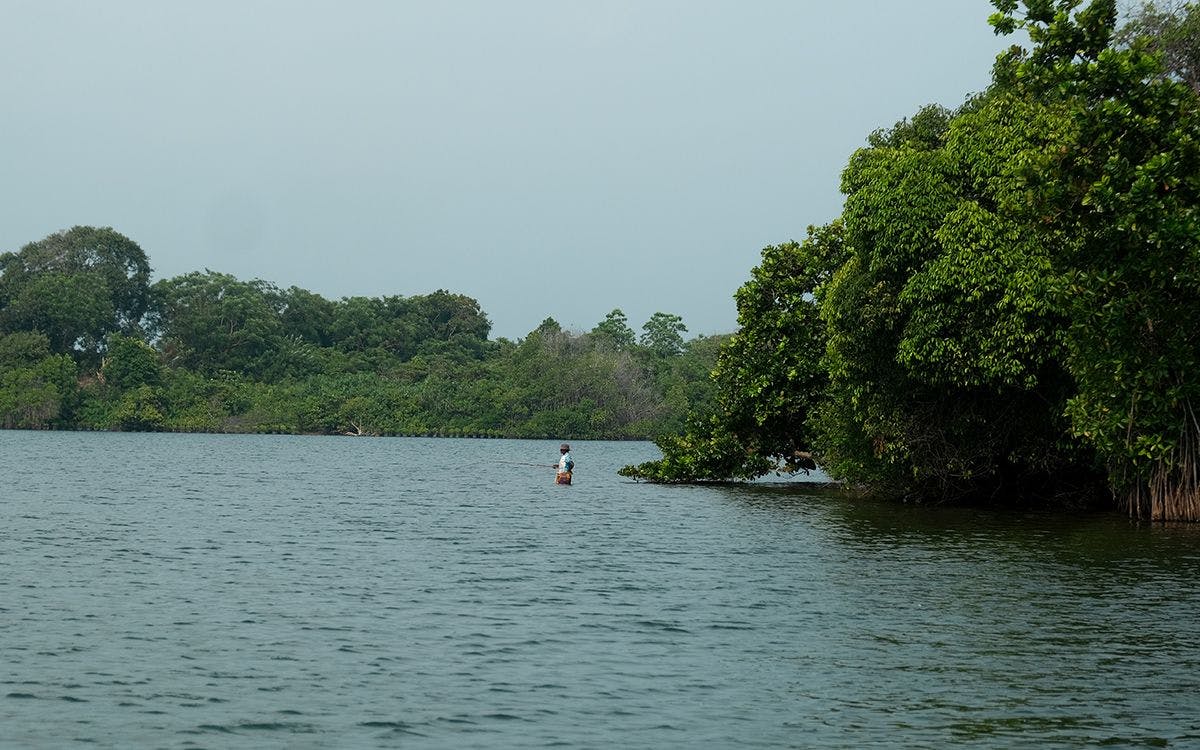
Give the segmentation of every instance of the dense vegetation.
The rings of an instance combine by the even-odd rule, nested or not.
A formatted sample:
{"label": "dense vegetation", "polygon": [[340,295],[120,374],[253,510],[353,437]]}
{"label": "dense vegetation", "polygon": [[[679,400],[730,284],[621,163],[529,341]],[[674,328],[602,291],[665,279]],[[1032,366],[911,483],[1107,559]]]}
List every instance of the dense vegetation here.
{"label": "dense vegetation", "polygon": [[474,299],[444,291],[412,297],[352,297],[334,301],[298,287],[282,290],[262,280],[244,281],[212,270],[151,282],[149,261],[139,245],[110,228],[75,227],[0,256],[0,427],[368,434],[420,434],[568,438],[647,438],[663,430],[680,429],[685,414],[712,399],[709,377],[721,337],[682,338],[687,329],[678,316],[656,312],[637,338],[621,310],[614,310],[589,333],[569,333],[549,318],[521,341],[489,340],[490,322]]}
{"label": "dense vegetation", "polygon": [[991,87],[955,111],[929,106],[890,129],[877,132],[851,158],[843,174],[844,210],[838,221],[811,230],[806,241],[770,247],[737,296],[740,329],[722,349],[714,375],[719,389],[712,411],[694,416],[685,432],[660,442],[664,459],[623,470],[623,474],[655,481],[690,481],[753,477],[774,469],[797,470],[819,463],[831,476],[882,494],[924,500],[1046,500],[1082,504],[1110,495],[1137,517],[1200,520],[1200,424],[1194,407],[1200,394],[1200,115],[1197,81],[1199,10],[1190,2],[1170,13],[1147,5],[1118,33],[1114,0],[992,0],[997,10],[990,20],[999,34],[1025,30],[1032,48],[1013,47],[996,61]]}

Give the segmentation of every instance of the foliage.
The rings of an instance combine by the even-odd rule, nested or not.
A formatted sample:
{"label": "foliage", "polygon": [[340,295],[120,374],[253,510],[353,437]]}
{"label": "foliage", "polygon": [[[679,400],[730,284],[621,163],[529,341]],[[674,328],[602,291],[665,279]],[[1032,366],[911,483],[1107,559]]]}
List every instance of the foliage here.
{"label": "foliage", "polygon": [[997,60],[992,87],[954,112],[930,106],[888,130],[875,131],[849,161],[841,183],[846,196],[836,254],[823,281],[814,283],[812,260],[780,273],[805,289],[820,317],[812,343],[823,341],[824,357],[809,372],[790,363],[807,345],[775,325],[795,309],[787,294],[754,305],[769,267],[764,263],[739,293],[739,326],[717,365],[718,407],[681,437],[661,439],[664,460],[627,469],[627,474],[665,481],[747,476],[753,462],[808,448],[831,475],[879,492],[929,500],[1048,497],[1075,502],[1094,497],[1106,470],[1108,486],[1139,516],[1200,519],[1200,426],[1193,407],[1200,387],[1200,336],[1194,326],[1172,323],[1200,316],[1200,109],[1183,64],[1161,65],[1194,16],[1191,4],[1168,22],[1144,10],[1125,37],[1115,37],[1115,7],[1110,0],[996,1],[992,23],[1001,34],[1024,29],[1033,48],[1014,47]]}
{"label": "foliage", "polygon": [[106,355],[102,363],[101,372],[106,382],[122,392],[142,386],[157,386],[162,383],[163,377],[159,354],[146,343],[138,339],[118,334],[109,337]]}
{"label": "foliage", "polygon": [[4,370],[32,366],[51,355],[49,338],[44,334],[36,331],[23,331],[0,336],[0,370]]}
{"label": "foliage", "polygon": [[154,283],[155,310],[154,325],[168,362],[209,374],[225,370],[260,375],[268,369],[273,352],[284,330],[275,303],[276,289],[262,280],[243,282],[228,274],[206,271],[191,273]]}
{"label": "foliage", "polygon": [[511,351],[511,356],[497,362],[500,367],[498,380],[510,384],[501,398],[509,422],[520,432],[538,437],[586,434],[608,437],[635,435],[648,436],[649,426],[662,417],[663,403],[650,372],[631,351],[616,351],[588,336],[577,336],[544,324]]}
{"label": "foliage", "polygon": [[654,373],[654,390],[663,394],[663,414],[648,424],[653,424],[653,429],[647,434],[656,435],[679,433],[685,429],[689,415],[710,413],[716,408],[718,392],[717,384],[711,376],[723,347],[731,337],[730,333],[711,336],[700,336],[685,342],[683,351],[679,356],[661,360],[658,367],[651,364],[650,371]]}
{"label": "foliage", "polygon": [[656,441],[663,454],[663,459],[621,468],[618,472],[621,476],[662,483],[720,481],[753,479],[770,471],[775,465],[767,456],[753,451],[737,436],[733,434],[714,416],[705,421],[695,420],[689,423],[687,431],[680,435],[664,435]]}
{"label": "foliage", "polygon": [[[0,286],[9,293],[0,315],[12,331],[0,337],[0,424],[15,427],[81,426],[94,429],[317,433],[361,435],[416,434],[591,438],[649,437],[667,424],[682,424],[686,411],[713,399],[709,376],[718,348],[709,339],[683,343],[681,337],[656,352],[638,345],[618,309],[588,334],[570,333],[549,317],[522,341],[488,341],[491,324],[475,299],[445,290],[415,296],[349,297],[334,301],[295,286],[284,291],[264,280],[245,281],[210,269],[161,280],[148,289],[143,324],[119,331],[112,325],[110,276],[92,267],[70,273],[42,258],[48,247],[64,247],[66,239],[93,235],[79,227],[5,257],[6,273]],[[677,336],[686,328],[678,317],[659,314],[665,334]],[[80,367],[59,355],[55,351],[69,351],[80,357]]]}
{"label": "foliage", "polygon": [[1119,44],[1130,47],[1136,46],[1162,56],[1163,73],[1177,79],[1200,94],[1200,5],[1193,2],[1167,4],[1164,8],[1152,2],[1144,2],[1132,15],[1128,23],[1117,31],[1115,38]]}
{"label": "foliage", "polygon": [[621,309],[617,308],[607,314],[604,320],[599,323],[591,330],[590,334],[599,344],[618,350],[627,350],[633,347],[635,343],[635,335],[633,330],[629,327],[626,315]]}
{"label": "foliage", "polygon": [[683,347],[683,335],[687,330],[680,316],[662,312],[656,312],[643,325],[643,333],[639,342],[657,356],[664,357],[673,356],[681,352]]}
{"label": "foliage", "polygon": [[160,409],[158,392],[149,385],[140,385],[123,393],[112,416],[112,426],[129,431],[151,431],[160,429],[163,425],[164,418]]}
{"label": "foliage", "polygon": [[[1048,248],[1040,234],[1029,228],[1023,174],[1043,168],[1049,140],[1066,130],[1060,112],[994,90],[947,119],[914,117],[945,124],[937,138],[890,137],[854,155],[844,175],[846,239],[851,256],[838,272],[822,311],[829,330],[830,390],[818,413],[816,448],[821,461],[834,475],[891,494],[945,500],[997,496],[1002,490],[1061,496],[1087,494],[1092,486],[1087,453],[1065,438],[1061,414],[1069,385],[1061,364],[1063,320],[1052,294],[1055,274]],[[896,127],[903,132],[913,127],[906,121]]]}
{"label": "foliage", "polygon": [[10,252],[0,255],[0,332],[38,331],[47,336],[53,351],[85,357],[96,355],[102,348],[105,336],[112,332],[137,333],[148,307],[150,268],[145,254],[137,244],[111,229],[78,226],[26,245],[17,253]]}
{"label": "foliage", "polygon": [[[35,359],[7,357],[4,366],[0,367],[0,426],[7,428],[40,429],[68,425],[78,401],[78,391],[76,383],[76,366],[72,358],[65,354],[49,355]],[[0,341],[12,345],[11,338],[21,334],[11,334]],[[28,338],[21,345],[28,344]]]}
{"label": "foliage", "polygon": [[[1193,407],[1200,395],[1200,335],[1193,326],[1177,324],[1200,313],[1200,106],[1194,88],[1178,76],[1163,76],[1162,56],[1145,54],[1148,48],[1171,46],[1175,39],[1136,39],[1127,47],[1113,46],[1113,3],[1095,1],[1074,16],[1008,18],[1040,39],[1078,39],[1084,43],[1048,45],[1036,55],[1012,55],[1004,61],[1003,82],[1016,95],[1068,111],[1072,126],[1051,174],[1026,177],[1028,188],[1044,205],[1041,236],[1070,238],[1052,245],[1060,271],[1058,298],[1067,319],[1065,365],[1077,385],[1067,407],[1073,433],[1097,449],[1108,467],[1110,485],[1134,515],[1200,520],[1200,482],[1195,471],[1200,460],[1200,429]],[[1194,25],[1194,7],[1181,22]]]}
{"label": "foliage", "polygon": [[828,378],[820,363],[825,345],[825,329],[819,318],[819,305],[832,274],[842,260],[841,225],[836,223],[827,227],[811,228],[804,244],[788,243],[763,249],[761,264],[753,270],[751,279],[737,291],[739,331],[722,344],[713,376],[717,392],[711,415],[692,418],[683,436],[661,436],[658,441],[664,459],[624,468],[621,475],[661,482],[702,481],[754,478],[777,468],[792,471],[812,468],[808,424],[809,412],[823,392]]}
{"label": "foliage", "polygon": [[332,332],[333,323],[337,308],[336,304],[313,292],[292,285],[289,289],[278,293],[279,309],[283,335],[314,346],[323,347],[331,345],[333,339]]}

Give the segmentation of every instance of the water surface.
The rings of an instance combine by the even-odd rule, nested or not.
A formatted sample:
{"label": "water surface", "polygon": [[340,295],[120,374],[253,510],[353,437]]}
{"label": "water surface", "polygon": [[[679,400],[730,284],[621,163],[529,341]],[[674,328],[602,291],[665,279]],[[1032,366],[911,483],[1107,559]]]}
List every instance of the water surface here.
{"label": "water surface", "polygon": [[634,484],[615,476],[617,467],[656,455],[648,443],[575,443],[576,483],[568,488],[552,483],[558,442],[196,435],[0,432],[0,648],[0,745],[19,747],[469,748],[474,747],[660,748],[665,747],[1200,747],[1200,529],[1135,525],[1116,515],[1076,517],[915,508],[816,496],[793,484],[696,488]]}

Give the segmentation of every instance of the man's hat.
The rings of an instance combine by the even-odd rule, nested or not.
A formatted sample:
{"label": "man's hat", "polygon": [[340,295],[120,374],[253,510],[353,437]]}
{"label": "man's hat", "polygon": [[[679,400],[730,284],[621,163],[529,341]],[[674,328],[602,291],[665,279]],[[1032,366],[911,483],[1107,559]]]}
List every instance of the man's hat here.
{"label": "man's hat", "polygon": [[568,451],[570,450],[570,446],[566,443],[562,443],[560,447],[560,451]]}

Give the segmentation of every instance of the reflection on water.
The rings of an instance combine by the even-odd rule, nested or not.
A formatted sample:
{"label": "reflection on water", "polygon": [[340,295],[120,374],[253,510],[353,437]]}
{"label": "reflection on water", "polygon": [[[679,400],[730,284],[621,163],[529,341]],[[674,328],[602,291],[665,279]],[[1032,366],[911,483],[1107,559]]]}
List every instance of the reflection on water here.
{"label": "reflection on water", "polygon": [[821,521],[831,524],[847,543],[884,549],[922,547],[937,548],[963,555],[983,554],[992,563],[1012,556],[1023,562],[1032,557],[1048,556],[1059,563],[1104,569],[1105,575],[1146,573],[1155,582],[1161,574],[1195,580],[1200,576],[1200,524],[1165,524],[1134,521],[1113,513],[1088,513],[1072,514],[1038,511],[1012,511],[931,505],[901,505],[872,499],[849,499],[839,491],[824,491],[815,497],[797,483],[726,488],[732,501],[778,513],[819,512]]}
{"label": "reflection on water", "polygon": [[552,484],[557,442],[167,435],[0,433],[6,528],[0,539],[0,638],[7,659],[0,680],[0,746],[52,747],[81,742],[100,747],[530,747],[967,747],[1194,746],[1200,744],[1200,561],[1196,528],[1140,526],[1113,515],[1069,516],[901,506],[816,495],[793,483],[719,487],[664,487],[624,482],[615,469],[653,457],[653,446],[637,443],[575,443],[576,485]]}

